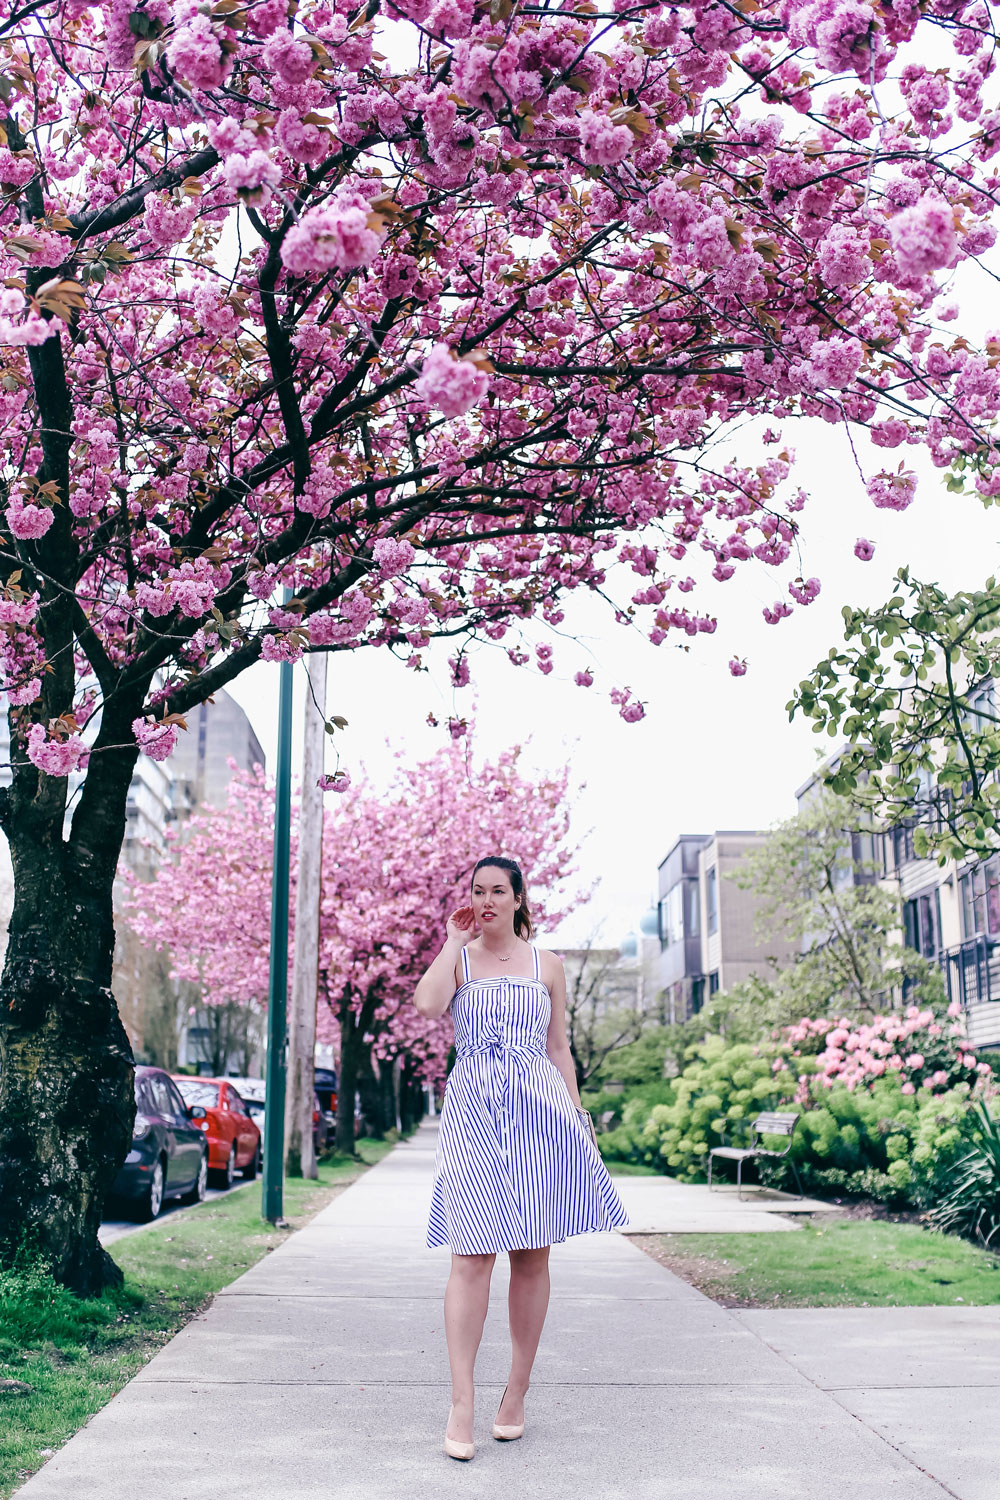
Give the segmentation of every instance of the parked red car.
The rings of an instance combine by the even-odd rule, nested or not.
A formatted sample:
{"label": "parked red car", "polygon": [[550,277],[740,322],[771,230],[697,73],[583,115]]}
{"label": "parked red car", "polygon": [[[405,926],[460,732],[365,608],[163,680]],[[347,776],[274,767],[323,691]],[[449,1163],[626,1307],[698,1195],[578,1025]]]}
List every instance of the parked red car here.
{"label": "parked red car", "polygon": [[201,1105],[205,1111],[205,1118],[197,1122],[204,1131],[209,1151],[209,1167],[219,1187],[231,1187],[237,1170],[248,1180],[256,1177],[261,1163],[261,1133],[240,1095],[228,1080],[172,1075],[187,1105]]}

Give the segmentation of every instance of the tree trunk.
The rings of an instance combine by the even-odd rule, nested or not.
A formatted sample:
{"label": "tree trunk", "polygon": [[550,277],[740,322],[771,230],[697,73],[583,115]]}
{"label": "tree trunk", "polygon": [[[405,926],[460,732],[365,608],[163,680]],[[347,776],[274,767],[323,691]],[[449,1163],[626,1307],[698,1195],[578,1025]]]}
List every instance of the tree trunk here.
{"label": "tree trunk", "polygon": [[370,1043],[365,1043],[364,1038],[372,1023],[379,1001],[377,985],[368,991],[358,1012],[351,1005],[352,992],[348,990],[342,995],[338,1010],[341,1049],[339,1067],[336,1148],[341,1153],[355,1155],[354,1115],[355,1095],[364,1082],[364,1074],[371,1076],[370,1061]]}
{"label": "tree trunk", "polygon": [[49,1261],[56,1279],[82,1296],[122,1282],[122,1273],[96,1240],[105,1197],[130,1146],[135,1111],[133,1055],[110,988],[114,938],[112,897],[113,869],[80,868],[82,862],[61,838],[50,843],[17,835],[11,839],[16,891],[0,994],[0,1263],[11,1264],[24,1240],[32,1258]]}
{"label": "tree trunk", "polygon": [[348,1007],[343,1007],[340,1028],[341,1047],[338,1078],[338,1092],[336,1134],[336,1150],[342,1154],[355,1155],[355,1135],[354,1112],[361,1044],[356,1018]]}
{"label": "tree trunk", "polygon": [[359,1057],[357,1076],[357,1084],[365,1127],[365,1133],[376,1139],[382,1139],[387,1128],[384,1089],[380,1075],[376,1077],[370,1047],[364,1046]]}

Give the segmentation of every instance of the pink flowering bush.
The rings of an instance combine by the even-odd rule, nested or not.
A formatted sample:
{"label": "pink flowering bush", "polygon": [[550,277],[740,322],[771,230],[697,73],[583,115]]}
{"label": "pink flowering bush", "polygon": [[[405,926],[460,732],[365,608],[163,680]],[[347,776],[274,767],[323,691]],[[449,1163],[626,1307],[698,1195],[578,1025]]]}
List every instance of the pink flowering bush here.
{"label": "pink flowering bush", "polygon": [[840,1084],[852,1090],[888,1073],[896,1073],[905,1092],[945,1090],[962,1081],[972,1083],[991,1074],[990,1062],[980,1061],[965,1041],[958,1002],[952,1002],[943,1017],[933,1009],[909,1005],[903,1013],[877,1016],[869,1023],[852,1025],[845,1017],[838,1021],[804,1018],[784,1030],[784,1037],[799,1058],[815,1057],[813,1073],[799,1076],[799,1103],[819,1098],[821,1091]]}
{"label": "pink flowering bush", "polygon": [[[618,1110],[622,1123],[600,1138],[605,1156],[653,1165],[683,1181],[705,1181],[709,1148],[719,1144],[749,1145],[749,1123],[762,1111],[792,1111],[800,1114],[791,1152],[807,1193],[873,1197],[896,1206],[930,1207],[946,1194],[955,1163],[967,1147],[976,1127],[971,1104],[983,1098],[997,1112],[997,1090],[989,1063],[977,1061],[947,1026],[920,1012],[899,1017],[879,1017],[867,1042],[873,1063],[883,1061],[876,1048],[880,1040],[910,1044],[917,1035],[927,1056],[914,1068],[863,1069],[863,1082],[853,1077],[851,1067],[827,1070],[829,1048],[854,1056],[860,1033],[831,1021],[803,1020],[785,1036],[731,1044],[719,1035],[702,1036],[687,1048],[687,1061],[669,1085],[670,1099],[650,1106],[640,1087],[631,1103],[600,1096]],[[787,1162],[762,1163],[761,1180],[792,1191],[798,1190]],[[820,1056],[811,1050],[832,1034],[837,1037]],[[716,1163],[713,1180],[726,1173],[726,1165]],[[933,1060],[949,1064],[931,1072]],[[942,1043],[933,1028],[949,1035]]]}

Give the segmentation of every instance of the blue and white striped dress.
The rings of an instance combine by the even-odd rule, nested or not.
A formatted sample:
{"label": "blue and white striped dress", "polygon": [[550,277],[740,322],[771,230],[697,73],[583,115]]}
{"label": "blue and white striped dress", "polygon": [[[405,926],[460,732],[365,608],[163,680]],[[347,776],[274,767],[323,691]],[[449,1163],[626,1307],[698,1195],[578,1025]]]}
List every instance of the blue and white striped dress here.
{"label": "blue and white striped dress", "polygon": [[534,977],[503,976],[471,981],[466,950],[461,951],[465,980],[451,1000],[457,1058],[448,1079],[442,1108],[427,1238],[428,1248],[446,1244],[457,1254],[478,1254],[546,1246],[578,1234],[622,1227],[629,1220],[600,1156],[578,1116],[562,1076],[545,1051],[552,1000],[541,978],[537,950],[532,947]]}

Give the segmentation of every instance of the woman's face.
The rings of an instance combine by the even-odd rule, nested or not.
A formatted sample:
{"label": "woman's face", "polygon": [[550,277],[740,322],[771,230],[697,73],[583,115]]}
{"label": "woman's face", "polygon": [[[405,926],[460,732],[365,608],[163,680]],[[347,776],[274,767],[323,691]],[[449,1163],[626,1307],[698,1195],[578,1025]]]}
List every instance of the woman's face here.
{"label": "woman's face", "polygon": [[498,867],[486,866],[477,871],[472,886],[472,905],[476,921],[482,932],[512,930],[514,915],[517,904],[508,872]]}

